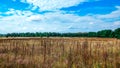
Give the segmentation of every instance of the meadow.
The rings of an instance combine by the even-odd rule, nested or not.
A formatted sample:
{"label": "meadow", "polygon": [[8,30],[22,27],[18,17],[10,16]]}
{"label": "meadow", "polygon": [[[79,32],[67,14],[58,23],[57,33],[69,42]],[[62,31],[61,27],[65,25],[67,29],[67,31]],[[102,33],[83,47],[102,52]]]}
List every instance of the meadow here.
{"label": "meadow", "polygon": [[69,37],[53,37],[45,38],[47,37],[40,38],[38,37],[34,38],[30,37],[32,38],[1,38],[0,41],[0,68],[120,68],[120,41],[119,39],[111,38],[83,38],[73,37],[75,38]]}

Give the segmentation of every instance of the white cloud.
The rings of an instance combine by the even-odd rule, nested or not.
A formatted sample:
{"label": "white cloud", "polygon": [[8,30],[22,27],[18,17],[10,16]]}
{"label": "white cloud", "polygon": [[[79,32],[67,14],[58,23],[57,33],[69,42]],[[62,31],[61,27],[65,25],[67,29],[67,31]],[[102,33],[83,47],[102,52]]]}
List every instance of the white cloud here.
{"label": "white cloud", "polygon": [[115,26],[120,26],[120,21],[116,21],[112,24]]}
{"label": "white cloud", "polygon": [[[105,18],[104,15],[89,15],[81,16],[73,14],[65,13],[60,11],[54,12],[50,12],[43,14],[38,14],[28,11],[23,11],[11,9],[7,12],[3,14],[11,15],[9,16],[0,16],[0,25],[4,26],[5,27],[0,27],[0,31],[5,33],[12,32],[75,32],[92,31],[97,31],[103,29],[114,29],[120,27],[120,20],[113,20],[112,22],[110,21],[106,22],[106,19],[111,20],[113,19],[114,18],[120,18],[120,17],[119,13],[118,16],[114,16],[117,14],[114,12],[118,12],[120,9],[118,8],[119,9],[110,13],[111,14],[106,14]],[[113,16],[112,19],[110,18],[112,17],[106,17],[108,16]]]}
{"label": "white cloud", "polygon": [[91,25],[95,23],[93,22],[88,23],[91,24]]}
{"label": "white cloud", "polygon": [[34,9],[37,5],[40,9],[40,11],[44,11],[49,10],[51,11],[63,8],[68,7],[75,6],[81,3],[88,1],[91,1],[89,0],[20,0],[23,2],[28,3],[34,6]]}
{"label": "white cloud", "polygon": [[25,19],[29,22],[34,21],[38,22],[36,21],[40,21],[44,18],[43,17],[42,15],[32,15],[27,18]]}
{"label": "white cloud", "polygon": [[100,18],[120,18],[120,6],[116,6],[117,10],[110,13],[111,14],[99,15],[96,17]]}

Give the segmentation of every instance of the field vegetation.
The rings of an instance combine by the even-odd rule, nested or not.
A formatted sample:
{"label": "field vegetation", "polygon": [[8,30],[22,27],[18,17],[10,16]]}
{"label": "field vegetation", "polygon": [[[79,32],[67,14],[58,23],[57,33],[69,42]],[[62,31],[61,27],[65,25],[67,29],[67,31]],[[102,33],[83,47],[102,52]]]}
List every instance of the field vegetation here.
{"label": "field vegetation", "polygon": [[63,38],[57,37],[44,38],[46,37],[42,38],[1,38],[0,41],[0,68],[119,68],[120,66],[120,40],[112,38],[77,38],[61,37]]}

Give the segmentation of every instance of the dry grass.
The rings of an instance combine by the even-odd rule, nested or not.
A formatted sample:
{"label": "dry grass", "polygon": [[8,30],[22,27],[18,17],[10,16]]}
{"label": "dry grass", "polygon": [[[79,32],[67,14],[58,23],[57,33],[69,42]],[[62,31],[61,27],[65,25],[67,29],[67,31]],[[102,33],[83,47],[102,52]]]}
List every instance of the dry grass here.
{"label": "dry grass", "polygon": [[0,41],[0,68],[119,68],[120,66],[120,40],[116,39],[102,38],[1,38]]}

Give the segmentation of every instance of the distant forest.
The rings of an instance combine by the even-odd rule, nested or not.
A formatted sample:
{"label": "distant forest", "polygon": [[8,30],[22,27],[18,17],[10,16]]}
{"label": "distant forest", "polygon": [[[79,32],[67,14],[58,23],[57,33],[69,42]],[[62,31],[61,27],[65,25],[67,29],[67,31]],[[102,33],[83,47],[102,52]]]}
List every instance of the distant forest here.
{"label": "distant forest", "polygon": [[96,37],[109,38],[116,38],[120,39],[120,28],[115,29],[114,31],[110,30],[103,30],[96,32],[86,32],[82,33],[84,32],[72,33],[63,33],[49,32],[45,32],[41,33],[43,32],[29,33],[31,32],[23,33],[10,33],[4,34],[0,34],[0,37]]}

